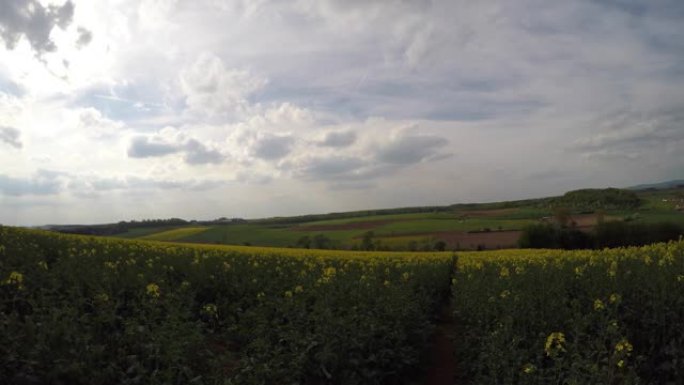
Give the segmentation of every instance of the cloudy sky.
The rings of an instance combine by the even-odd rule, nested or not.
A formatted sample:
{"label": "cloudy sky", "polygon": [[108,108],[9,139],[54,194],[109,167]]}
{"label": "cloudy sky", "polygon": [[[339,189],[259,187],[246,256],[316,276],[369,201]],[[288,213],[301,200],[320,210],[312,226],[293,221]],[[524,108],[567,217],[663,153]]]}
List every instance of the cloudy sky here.
{"label": "cloudy sky", "polygon": [[323,0],[97,0],[0,0],[0,223],[26,225],[53,223],[92,223],[134,219],[175,217],[209,219],[222,216],[257,217],[375,208],[515,199],[544,196],[582,187],[624,186],[684,177],[684,3],[679,0],[628,1],[622,0],[589,1]]}

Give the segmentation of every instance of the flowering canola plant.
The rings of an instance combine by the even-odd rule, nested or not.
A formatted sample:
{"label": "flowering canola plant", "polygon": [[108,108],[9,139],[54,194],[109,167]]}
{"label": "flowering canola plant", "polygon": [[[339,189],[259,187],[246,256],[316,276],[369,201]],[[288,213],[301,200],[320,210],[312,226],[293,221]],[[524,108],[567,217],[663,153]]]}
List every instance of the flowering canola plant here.
{"label": "flowering canola plant", "polygon": [[432,316],[449,290],[454,259],[452,253],[395,253],[327,251],[231,246],[189,245],[67,235],[0,226],[0,362],[0,383],[24,382],[186,384],[249,384],[282,383],[381,384],[419,364],[431,331]]}
{"label": "flowering canola plant", "polygon": [[522,384],[572,383],[579,384],[650,384],[675,383],[684,377],[684,286],[680,278],[684,273],[684,240],[641,247],[579,251],[545,250],[510,250],[459,253],[452,288],[452,306],[459,332],[454,337],[454,346],[465,377],[473,384],[515,383]]}

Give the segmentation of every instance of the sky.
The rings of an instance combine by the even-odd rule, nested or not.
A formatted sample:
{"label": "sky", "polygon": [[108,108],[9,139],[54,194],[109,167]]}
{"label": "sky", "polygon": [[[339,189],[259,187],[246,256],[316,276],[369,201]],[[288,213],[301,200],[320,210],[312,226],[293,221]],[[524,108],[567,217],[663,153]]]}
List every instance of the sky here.
{"label": "sky", "polygon": [[0,223],[10,225],[97,223],[150,218],[212,219],[222,217],[251,218],[368,209],[506,200],[547,196],[585,187],[622,187],[684,177],[684,2],[679,0],[521,1],[397,0],[97,0],[0,0]]}

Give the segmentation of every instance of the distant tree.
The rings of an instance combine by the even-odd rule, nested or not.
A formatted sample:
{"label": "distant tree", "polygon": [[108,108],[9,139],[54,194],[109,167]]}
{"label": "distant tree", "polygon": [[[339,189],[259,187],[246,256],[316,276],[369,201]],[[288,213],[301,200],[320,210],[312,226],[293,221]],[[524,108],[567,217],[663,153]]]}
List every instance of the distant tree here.
{"label": "distant tree", "polygon": [[555,207],[553,210],[553,214],[556,221],[560,227],[564,228],[568,227],[569,224],[571,220],[570,210],[569,209],[565,207],[559,206],[560,207]]}
{"label": "distant tree", "polygon": [[310,243],[312,248],[321,249],[328,249],[332,248],[332,242],[330,238],[323,234],[317,234]]}
{"label": "distant tree", "polygon": [[597,210],[596,211],[596,222],[597,224],[601,224],[605,222],[605,215],[606,213],[604,209],[599,209]]}
{"label": "distant tree", "polygon": [[552,248],[557,247],[556,240],[556,231],[553,226],[546,224],[533,224],[523,229],[521,236],[518,242],[519,248]]}
{"label": "distant tree", "polygon": [[297,241],[296,246],[300,248],[304,248],[309,249],[311,246],[311,238],[307,235],[300,237]]}
{"label": "distant tree", "polygon": [[442,241],[444,240],[440,240],[434,243],[434,250],[439,251],[445,251],[446,247],[446,242]]}
{"label": "distant tree", "polygon": [[360,248],[363,250],[374,250],[375,246],[373,240],[374,235],[373,231],[369,231],[365,233],[364,234],[361,243]]}

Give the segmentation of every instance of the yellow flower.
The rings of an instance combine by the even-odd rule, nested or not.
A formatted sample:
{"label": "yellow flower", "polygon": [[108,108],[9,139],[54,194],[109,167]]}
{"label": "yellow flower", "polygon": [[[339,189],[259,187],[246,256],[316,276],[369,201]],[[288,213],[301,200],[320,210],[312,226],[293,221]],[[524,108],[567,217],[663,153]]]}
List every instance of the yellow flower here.
{"label": "yellow flower", "polygon": [[564,352],[566,351],[563,345],[565,344],[565,338],[564,333],[560,332],[552,332],[547,338],[545,344],[545,351],[547,356],[551,356],[555,355],[560,352]]}
{"label": "yellow flower", "polygon": [[217,307],[215,304],[211,304],[211,303],[203,306],[202,310],[203,312],[204,313],[211,316],[215,316],[217,313]]}
{"label": "yellow flower", "polygon": [[295,287],[294,292],[297,293],[302,293],[304,289],[303,288],[301,285],[299,285]]}
{"label": "yellow flower", "polygon": [[44,261],[40,261],[39,263],[38,261],[38,265],[41,269],[45,270],[48,270],[48,266],[46,262]]}
{"label": "yellow flower", "polygon": [[153,283],[151,283],[146,286],[146,291],[148,295],[154,298],[158,298],[159,297],[161,293],[160,288],[157,284]]}
{"label": "yellow flower", "polygon": [[508,268],[506,267],[502,267],[500,271],[500,276],[501,278],[508,277],[510,276],[510,272]]}
{"label": "yellow flower", "polygon": [[609,298],[609,302],[612,304],[619,303],[621,299],[621,296],[618,294],[614,294],[616,293],[612,294],[611,294]]}
{"label": "yellow flower", "polygon": [[22,288],[23,287],[24,275],[16,271],[12,271],[7,279],[6,278],[3,282],[4,285],[14,285],[18,287],[18,288]]}
{"label": "yellow flower", "polygon": [[510,294],[510,291],[509,290],[505,290],[500,293],[500,297],[503,299],[507,298]]}
{"label": "yellow flower", "polygon": [[289,290],[285,292],[285,297],[290,298],[293,296],[293,292]]}
{"label": "yellow flower", "polygon": [[617,368],[623,368],[625,363],[624,364],[624,360],[620,360],[615,364],[619,367]]}
{"label": "yellow flower", "polygon": [[633,350],[633,347],[629,341],[625,339],[622,339],[621,341],[617,343],[615,347],[615,351],[619,353],[625,352],[628,356]]}
{"label": "yellow flower", "polygon": [[599,299],[596,299],[594,302],[593,306],[594,310],[599,311],[604,309],[605,307],[604,303]]}
{"label": "yellow flower", "polygon": [[324,283],[328,283],[335,276],[337,271],[336,268],[332,267],[328,267],[323,270],[323,275],[320,280],[320,282]]}
{"label": "yellow flower", "polygon": [[531,374],[535,372],[536,368],[533,364],[529,363],[528,363],[524,365],[522,369],[523,373],[527,374]]}

